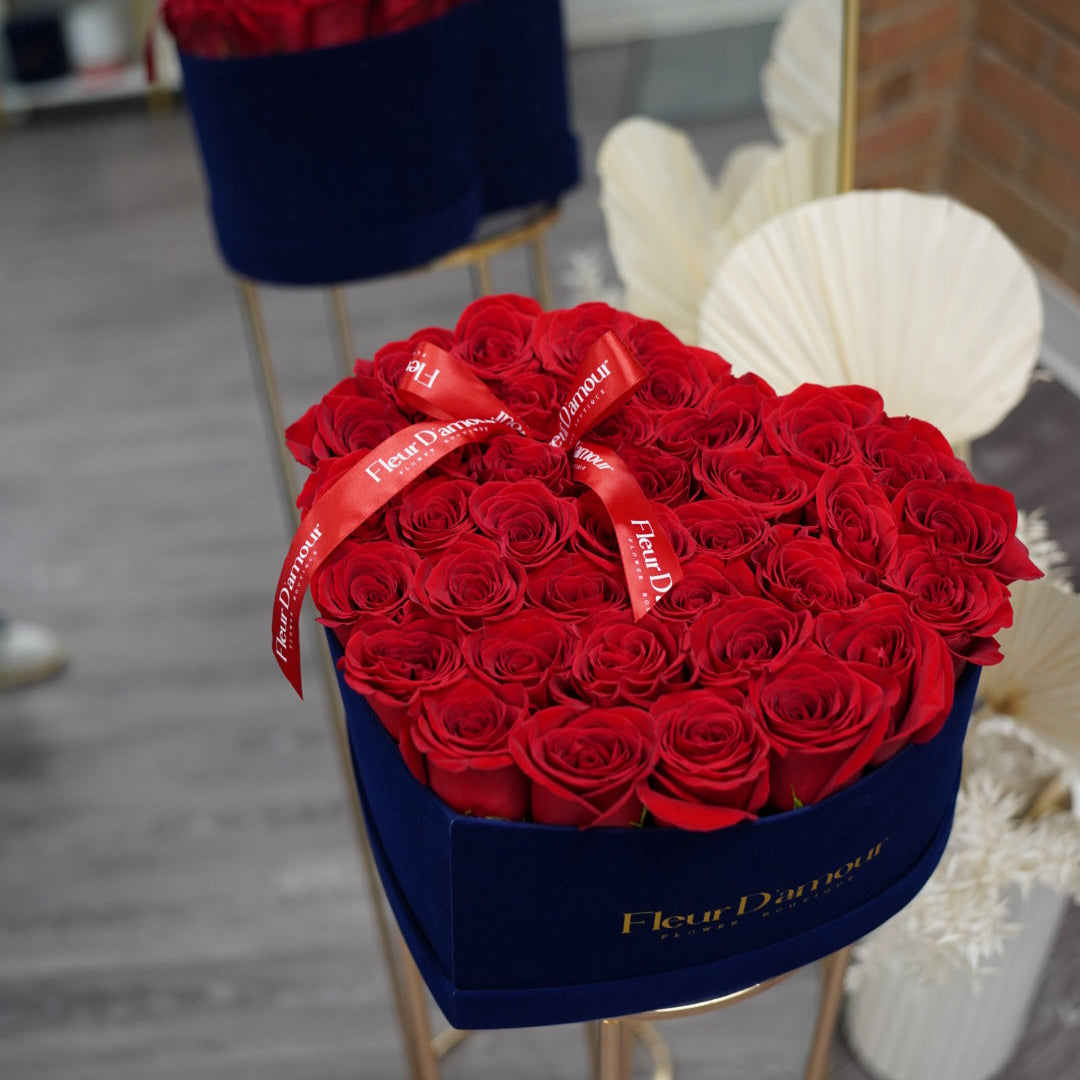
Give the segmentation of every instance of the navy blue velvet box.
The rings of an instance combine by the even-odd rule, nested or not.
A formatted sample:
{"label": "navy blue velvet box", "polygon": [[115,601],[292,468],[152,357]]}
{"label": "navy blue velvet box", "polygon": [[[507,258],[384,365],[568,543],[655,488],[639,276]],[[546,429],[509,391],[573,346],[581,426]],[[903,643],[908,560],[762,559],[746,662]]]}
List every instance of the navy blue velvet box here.
{"label": "navy blue velvet box", "polygon": [[[379,872],[403,935],[432,994],[449,1022],[457,1028],[496,1028],[578,1022],[711,999],[804,965],[859,938],[906,906],[930,876],[948,839],[960,776],[961,750],[980,670],[970,665],[959,679],[954,706],[943,732],[928,744],[910,747],[857,783],[813,806],[708,834],[661,828],[584,830],[471,818],[455,813],[409,774],[396,745],[363,700],[339,676],[356,779]],[[331,635],[335,660],[342,655]]]}
{"label": "navy blue velvet box", "polygon": [[431,21],[403,31],[330,48],[250,58],[202,59],[181,53],[185,91],[205,169],[212,217],[221,254],[229,268],[254,280],[291,285],[337,284],[416,267],[468,241],[484,213],[555,199],[578,180],[577,143],[568,126],[559,0],[473,0]]}

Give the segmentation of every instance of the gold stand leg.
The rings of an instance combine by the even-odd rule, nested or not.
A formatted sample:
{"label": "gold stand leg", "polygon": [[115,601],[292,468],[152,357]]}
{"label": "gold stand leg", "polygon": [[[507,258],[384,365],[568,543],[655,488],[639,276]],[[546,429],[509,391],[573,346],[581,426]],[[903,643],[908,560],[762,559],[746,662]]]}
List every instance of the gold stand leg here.
{"label": "gold stand leg", "polygon": [[599,1045],[599,1080],[623,1080],[625,1073],[624,1059],[625,1055],[624,1025],[620,1019],[605,1019],[600,1022]]}
{"label": "gold stand leg", "polygon": [[340,368],[344,377],[352,375],[356,357],[354,349],[351,325],[344,290],[339,287],[333,287],[326,290],[326,295],[331,321],[333,336]]}
{"label": "gold stand leg", "polygon": [[539,233],[528,242],[528,248],[530,279],[533,293],[543,309],[550,310],[553,306],[553,294],[543,235]]}
{"label": "gold stand leg", "polygon": [[398,940],[399,951],[402,957],[406,993],[409,1011],[414,1023],[413,1035],[414,1043],[413,1049],[419,1065],[417,1074],[418,1080],[438,1080],[438,1068],[432,1048],[432,1042],[425,989],[421,976],[400,934]]}
{"label": "gold stand leg", "polygon": [[489,258],[482,257],[468,264],[474,300],[494,293]]}
{"label": "gold stand leg", "polygon": [[[350,807],[373,908],[385,967],[388,975],[409,1064],[409,1075],[415,1080],[437,1080],[437,1072],[432,1055],[426,1005],[421,993],[418,1007],[413,995],[406,992],[398,962],[398,949],[392,934],[352,774],[345,722],[328,644],[319,627],[322,667],[328,706],[338,759],[346,789],[351,793]],[[237,290],[257,386],[274,445],[279,490],[290,531],[299,523],[299,514],[295,504],[297,485],[292,459],[284,442],[284,426],[276,380],[255,284],[245,279],[237,279]],[[402,960],[407,972],[416,968],[406,953]]]}
{"label": "gold stand leg", "polygon": [[852,945],[830,955],[824,962],[824,976],[821,989],[821,998],[812,1042],[804,1074],[804,1080],[824,1080],[827,1074],[829,1053],[835,1033],[843,994],[844,976],[850,960]]}

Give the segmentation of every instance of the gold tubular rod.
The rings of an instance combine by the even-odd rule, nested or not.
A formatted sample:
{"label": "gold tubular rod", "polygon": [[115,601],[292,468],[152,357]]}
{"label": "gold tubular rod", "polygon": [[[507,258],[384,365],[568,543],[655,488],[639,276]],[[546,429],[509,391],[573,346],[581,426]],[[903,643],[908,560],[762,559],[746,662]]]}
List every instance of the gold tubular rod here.
{"label": "gold tubular rod", "polygon": [[631,1021],[627,1025],[633,1035],[645,1048],[652,1058],[654,1067],[653,1080],[673,1080],[674,1074],[674,1068],[669,1046],[652,1024],[641,1021]]}
{"label": "gold tubular rod", "polygon": [[787,972],[781,975],[736,992],[713,999],[688,1005],[671,1007],[638,1014],[628,1018],[634,1021],[655,1021],[691,1017],[720,1009],[748,999],[762,993],[790,977],[795,972]]}
{"label": "gold tubular rod", "polygon": [[473,1033],[468,1030],[462,1030],[447,1026],[431,1039],[431,1050],[435,1057],[440,1060],[449,1054]]}
{"label": "gold tubular rod", "polygon": [[[417,1053],[417,1018],[410,1010],[397,961],[397,954],[353,778],[343,711],[331,657],[325,635],[319,626],[320,656],[329,713],[339,765],[349,800],[361,858],[375,915],[379,941],[393,996],[412,1080],[427,1080],[438,1073],[424,1071],[424,1060]],[[255,379],[274,446],[278,485],[290,533],[299,524],[299,512],[296,506],[297,483],[291,456],[285,443],[282,410],[256,287],[252,281],[240,278],[236,283]],[[431,1060],[430,1039],[423,1056]],[[423,1016],[423,1030],[428,1031],[426,1007]]]}
{"label": "gold tubular rod", "polygon": [[860,13],[860,0],[844,0],[844,14],[840,121],[839,140],[838,192],[852,191],[855,186],[857,115],[858,56]]}
{"label": "gold tubular rod", "polygon": [[354,350],[352,331],[344,290],[340,287],[333,287],[326,290],[327,301],[331,317],[331,322],[338,360],[343,377],[353,375],[356,356]]}
{"label": "gold tubular rod", "polygon": [[515,248],[546,231],[559,215],[559,205],[551,205],[544,208],[520,226],[464,245],[420,268],[416,272],[451,268],[471,264],[481,259],[490,257]]}
{"label": "gold tubular rod", "polygon": [[844,976],[850,960],[852,947],[850,945],[828,956],[825,962],[824,980],[821,989],[821,998],[812,1042],[805,1069],[803,1080],[825,1080],[827,1072],[829,1055],[835,1032],[843,994]]}
{"label": "gold tubular rod", "polygon": [[589,1080],[600,1080],[599,1072],[600,1068],[599,1049],[600,1031],[598,1022],[590,1021],[583,1024],[589,1067]]}
{"label": "gold tubular rod", "polygon": [[298,489],[292,459],[284,441],[284,423],[278,390],[256,286],[249,279],[237,278],[236,283],[239,303],[253,367],[253,373],[269,431],[268,436],[273,445],[279,493],[287,521],[291,532],[299,523],[299,514],[295,504]]}
{"label": "gold tubular rod", "polygon": [[471,285],[474,299],[478,299],[485,296],[491,295],[493,291],[490,267],[490,262],[486,256],[482,256],[469,264]]}
{"label": "gold tubular rod", "polygon": [[623,1049],[622,1022],[617,1019],[608,1019],[600,1021],[599,1047],[599,1080],[622,1080],[622,1063]]}
{"label": "gold tubular rod", "polygon": [[399,950],[401,954],[405,985],[410,1015],[414,1020],[414,1046],[419,1065],[418,1080],[439,1080],[439,1072],[433,1049],[424,984],[418,970],[399,931],[398,940]]}
{"label": "gold tubular rod", "polygon": [[544,310],[550,310],[553,305],[553,294],[543,235],[536,235],[529,240],[527,245],[529,258],[530,276],[534,294]]}

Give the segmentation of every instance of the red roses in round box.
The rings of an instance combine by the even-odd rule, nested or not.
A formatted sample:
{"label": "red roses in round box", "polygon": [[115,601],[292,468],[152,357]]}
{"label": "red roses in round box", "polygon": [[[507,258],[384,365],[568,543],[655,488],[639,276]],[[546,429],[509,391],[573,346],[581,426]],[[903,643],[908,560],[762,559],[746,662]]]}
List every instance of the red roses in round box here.
{"label": "red roses in round box", "polygon": [[[1001,659],[993,634],[1010,624],[1009,582],[1041,576],[1017,538],[1015,502],[999,488],[977,483],[937,429],[915,418],[886,416],[879,394],[867,388],[806,386],[780,397],[756,375],[734,376],[721,356],[683,344],[658,324],[595,303],[549,313],[522,296],[499,296],[471,303],[453,330],[429,328],[381,349],[288,429],[287,444],[311,473],[299,500],[305,516],[283,573],[283,591],[295,596],[296,566],[306,566],[316,607],[344,649],[344,678],[369,701],[416,776],[459,813],[572,826],[662,825],[704,831],[819,801],[914,743],[934,738],[948,715],[959,669]],[[275,652],[292,642],[275,618]],[[323,522],[336,516],[339,541],[325,539]]]}

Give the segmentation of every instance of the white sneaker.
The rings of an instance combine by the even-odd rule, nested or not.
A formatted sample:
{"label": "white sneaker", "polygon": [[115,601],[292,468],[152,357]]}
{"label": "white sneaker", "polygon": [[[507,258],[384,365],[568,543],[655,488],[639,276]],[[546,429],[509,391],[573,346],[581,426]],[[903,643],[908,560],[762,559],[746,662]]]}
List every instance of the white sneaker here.
{"label": "white sneaker", "polygon": [[42,627],[28,623],[0,620],[0,690],[11,690],[26,687],[54,677],[61,673],[68,663],[68,656],[58,639],[49,631]]}

